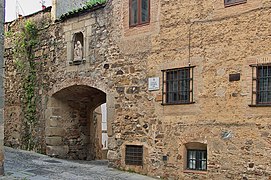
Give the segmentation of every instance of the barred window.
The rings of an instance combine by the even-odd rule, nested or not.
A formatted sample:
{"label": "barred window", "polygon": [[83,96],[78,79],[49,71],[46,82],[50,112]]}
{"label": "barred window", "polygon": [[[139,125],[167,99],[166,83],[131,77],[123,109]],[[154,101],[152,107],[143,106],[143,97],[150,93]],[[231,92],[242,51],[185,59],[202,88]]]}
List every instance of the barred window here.
{"label": "barred window", "polygon": [[187,169],[192,170],[197,170],[206,171],[207,169],[207,150],[200,150],[188,149],[187,152]]}
{"label": "barred window", "polygon": [[271,65],[267,64],[263,64],[259,65],[251,65],[252,69],[252,105],[260,105],[258,106],[265,105],[271,105]]}
{"label": "barred window", "polygon": [[135,26],[144,24],[149,23],[150,19],[150,0],[130,0],[129,11],[129,22],[130,26]]}
{"label": "barred window", "polygon": [[248,1],[246,0],[224,0],[224,4],[225,6],[229,6],[238,4],[245,3]]}
{"label": "barred window", "polygon": [[162,89],[163,93],[163,104],[186,104],[193,103],[193,66],[189,67],[187,67],[175,69],[163,70],[163,85]]}
{"label": "barred window", "polygon": [[135,165],[142,166],[143,164],[143,146],[133,145],[126,145],[125,160],[126,165]]}

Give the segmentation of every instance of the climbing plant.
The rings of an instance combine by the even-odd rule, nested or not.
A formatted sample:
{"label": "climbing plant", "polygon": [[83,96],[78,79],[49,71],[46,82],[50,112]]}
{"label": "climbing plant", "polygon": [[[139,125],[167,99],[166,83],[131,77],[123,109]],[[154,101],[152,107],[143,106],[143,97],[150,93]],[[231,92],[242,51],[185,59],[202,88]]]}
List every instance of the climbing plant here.
{"label": "climbing plant", "polygon": [[20,31],[13,33],[13,54],[14,64],[18,72],[20,72],[22,80],[22,93],[21,98],[23,106],[24,126],[23,144],[23,148],[27,150],[32,150],[36,147],[33,138],[33,134],[35,126],[37,122],[36,103],[36,81],[37,77],[36,72],[36,65],[35,61],[34,48],[38,42],[38,31],[37,27],[34,22],[28,20],[24,22],[21,26]]}

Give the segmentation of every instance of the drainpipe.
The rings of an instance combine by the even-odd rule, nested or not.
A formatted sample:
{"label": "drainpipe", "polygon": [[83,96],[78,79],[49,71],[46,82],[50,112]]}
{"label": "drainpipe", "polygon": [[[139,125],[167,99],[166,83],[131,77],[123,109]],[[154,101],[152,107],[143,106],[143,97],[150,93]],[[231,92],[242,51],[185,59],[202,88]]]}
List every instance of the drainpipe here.
{"label": "drainpipe", "polygon": [[190,22],[189,27],[189,28],[188,32],[189,30],[188,35],[188,52],[189,50],[188,55],[188,64],[190,68],[191,64],[191,36],[192,26],[194,25],[195,21],[191,21],[193,22]]}

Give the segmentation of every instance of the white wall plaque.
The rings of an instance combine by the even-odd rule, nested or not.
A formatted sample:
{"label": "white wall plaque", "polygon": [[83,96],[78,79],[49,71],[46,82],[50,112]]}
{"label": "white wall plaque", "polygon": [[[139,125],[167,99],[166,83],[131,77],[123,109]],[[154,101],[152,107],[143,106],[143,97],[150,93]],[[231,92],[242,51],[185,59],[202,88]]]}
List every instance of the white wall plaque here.
{"label": "white wall plaque", "polygon": [[159,77],[152,77],[148,79],[148,90],[150,91],[159,90]]}

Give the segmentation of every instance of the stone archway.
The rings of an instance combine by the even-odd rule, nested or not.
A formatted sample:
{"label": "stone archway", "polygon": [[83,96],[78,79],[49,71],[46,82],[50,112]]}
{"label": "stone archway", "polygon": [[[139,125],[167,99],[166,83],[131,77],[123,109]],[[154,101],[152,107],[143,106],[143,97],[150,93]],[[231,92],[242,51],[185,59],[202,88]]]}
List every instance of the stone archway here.
{"label": "stone archway", "polygon": [[68,159],[85,160],[101,159],[102,150],[102,146],[100,142],[101,125],[97,125],[101,122],[96,122],[100,119],[96,116],[99,111],[97,111],[97,107],[106,102],[106,93],[98,89],[85,85],[71,85],[71,86],[63,88],[52,94],[49,98],[49,102],[47,106],[46,117],[46,127],[45,131],[46,141],[46,153],[51,156]]}

